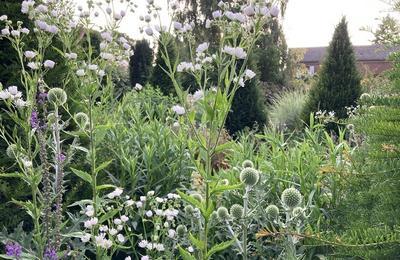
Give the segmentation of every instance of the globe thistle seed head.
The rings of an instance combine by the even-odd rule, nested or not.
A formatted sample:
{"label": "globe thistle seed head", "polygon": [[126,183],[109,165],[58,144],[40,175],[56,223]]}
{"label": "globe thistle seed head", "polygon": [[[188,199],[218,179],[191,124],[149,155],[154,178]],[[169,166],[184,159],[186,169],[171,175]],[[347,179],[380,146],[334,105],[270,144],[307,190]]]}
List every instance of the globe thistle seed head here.
{"label": "globe thistle seed head", "polygon": [[293,217],[299,220],[303,220],[307,217],[306,216],[303,208],[299,207],[295,207],[292,212]]}
{"label": "globe thistle seed head", "polygon": [[192,197],[200,202],[201,202],[203,198],[202,197],[200,194],[196,193],[192,194],[191,193],[191,197]]}
{"label": "globe thistle seed head", "polygon": [[17,156],[18,152],[18,148],[16,144],[12,144],[8,146],[6,150],[6,153],[9,158],[15,159]]}
{"label": "globe thistle seed head", "polygon": [[187,205],[186,207],[185,205],[184,212],[188,215],[189,215],[193,214],[194,210],[193,206],[189,205]]}
{"label": "globe thistle seed head", "polygon": [[243,160],[242,167],[245,168],[254,168],[254,165],[252,161],[250,160],[245,160],[244,162]]}
{"label": "globe thistle seed head", "polygon": [[292,209],[300,205],[300,204],[302,200],[302,196],[300,192],[297,189],[293,188],[289,188],[284,190],[281,196],[281,200],[283,204],[286,208]]}
{"label": "globe thistle seed head", "polygon": [[239,219],[243,218],[244,212],[243,206],[242,206],[238,204],[235,204],[231,206],[230,211],[230,215],[235,219]]}
{"label": "globe thistle seed head", "polygon": [[228,209],[225,207],[219,207],[217,210],[217,214],[219,219],[221,220],[225,220],[228,219],[229,215]]}
{"label": "globe thistle seed head", "polygon": [[240,176],[240,178],[241,182],[245,184],[247,186],[254,186],[259,180],[259,174],[257,170],[253,168],[245,168],[241,171]]}
{"label": "globe thistle seed head", "polygon": [[271,219],[277,219],[279,216],[279,208],[275,205],[269,205],[266,209],[266,213],[268,218]]}
{"label": "globe thistle seed head", "polygon": [[48,91],[48,100],[56,106],[62,106],[67,100],[67,95],[65,91],[63,89],[59,88],[53,88]]}
{"label": "globe thistle seed head", "polygon": [[89,117],[84,113],[82,112],[80,112],[75,115],[75,120],[77,123],[81,128],[85,128],[86,126],[87,124],[88,126],[89,121]]}
{"label": "globe thistle seed head", "polygon": [[182,225],[178,225],[176,229],[177,235],[180,237],[186,236],[184,235],[187,233],[187,229],[186,226]]}

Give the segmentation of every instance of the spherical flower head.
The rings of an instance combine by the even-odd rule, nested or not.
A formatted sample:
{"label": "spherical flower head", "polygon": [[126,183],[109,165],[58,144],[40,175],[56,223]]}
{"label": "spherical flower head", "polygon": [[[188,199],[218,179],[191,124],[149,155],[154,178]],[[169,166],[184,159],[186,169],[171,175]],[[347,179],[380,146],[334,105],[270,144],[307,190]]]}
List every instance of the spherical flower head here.
{"label": "spherical flower head", "polygon": [[238,204],[235,204],[231,206],[230,211],[230,215],[235,219],[239,219],[243,218],[244,212],[243,206],[242,206]]}
{"label": "spherical flower head", "polygon": [[67,95],[65,91],[63,89],[59,88],[53,88],[48,91],[48,99],[50,103],[52,103],[56,106],[61,106],[66,103],[67,99]]}
{"label": "spherical flower head", "polygon": [[241,182],[250,187],[256,185],[259,180],[259,174],[257,170],[253,168],[245,168],[241,171],[240,176],[240,178]]}
{"label": "spherical flower head", "polygon": [[12,144],[8,146],[6,150],[6,153],[9,158],[15,159],[17,157],[18,153],[18,148],[16,144]]}
{"label": "spherical flower head", "polygon": [[86,114],[82,112],[78,112],[79,113],[75,114],[75,117],[74,118],[77,123],[81,128],[85,128],[86,126],[89,122],[89,118]]}
{"label": "spherical flower head", "polygon": [[245,160],[244,162],[243,160],[242,167],[245,168],[254,168],[254,165],[252,161],[250,160]]}
{"label": "spherical flower head", "polygon": [[279,216],[279,208],[275,205],[269,205],[266,209],[266,213],[268,218],[271,219],[277,219]]}
{"label": "spherical flower head", "polygon": [[283,204],[286,208],[292,209],[300,205],[300,204],[302,200],[302,196],[300,192],[297,189],[293,188],[289,188],[284,190],[281,196],[281,200]]}
{"label": "spherical flower head", "polygon": [[223,221],[229,218],[229,213],[227,208],[225,207],[219,207],[217,210],[217,215],[219,219]]}
{"label": "spherical flower head", "polygon": [[179,237],[181,237],[185,236],[186,232],[187,234],[187,230],[186,226],[182,225],[178,225],[176,229],[176,232]]}
{"label": "spherical flower head", "polygon": [[297,219],[302,221],[303,220],[307,217],[306,216],[303,208],[299,207],[295,207],[292,212],[293,217]]}
{"label": "spherical flower head", "polygon": [[194,209],[193,206],[189,205],[188,205],[186,206],[185,206],[184,210],[185,214],[189,215],[193,214]]}

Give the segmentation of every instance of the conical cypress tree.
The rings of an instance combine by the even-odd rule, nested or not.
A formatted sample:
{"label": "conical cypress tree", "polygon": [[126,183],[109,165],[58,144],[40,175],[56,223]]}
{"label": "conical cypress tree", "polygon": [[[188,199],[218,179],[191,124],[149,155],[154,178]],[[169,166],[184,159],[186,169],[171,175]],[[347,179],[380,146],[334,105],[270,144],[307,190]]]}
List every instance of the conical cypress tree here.
{"label": "conical cypress tree", "polygon": [[[162,56],[162,52],[159,50],[156,57],[155,66],[152,73],[151,79],[151,83],[154,87],[158,87],[164,95],[175,94],[175,89],[173,85],[171,80],[164,70],[167,70],[167,66]],[[174,37],[168,33],[164,33],[159,37],[166,37],[163,39],[166,43],[166,47],[168,54],[169,60],[173,63],[175,62],[177,54],[177,49]]]}
{"label": "conical cypress tree", "polygon": [[[246,128],[252,128],[256,125],[261,128],[266,124],[266,115],[265,106],[263,100],[263,96],[259,87],[259,81],[257,77],[255,77],[251,80],[246,82],[244,87],[239,88],[236,93],[233,100],[231,110],[228,116],[226,121],[225,126],[230,134],[233,135],[238,132]],[[248,67],[253,68],[255,67],[253,63],[253,56],[248,61]],[[238,64],[238,68],[242,65]]]}
{"label": "conical cypress tree", "polygon": [[310,91],[308,101],[304,111],[304,119],[308,119],[311,112],[315,112],[319,110],[334,111],[338,119],[347,118],[346,106],[356,105],[356,101],[361,94],[360,75],[357,70],[354,52],[349,38],[346,19],[343,17],[341,21],[336,28],[331,42],[328,48],[326,57],[322,65],[317,82]]}
{"label": "conical cypress tree", "polygon": [[149,45],[148,41],[144,40],[141,40],[136,42],[133,48],[134,53],[130,59],[130,70],[129,68],[131,85],[133,86],[137,83],[144,85],[149,81],[151,75],[153,56],[153,52]]}

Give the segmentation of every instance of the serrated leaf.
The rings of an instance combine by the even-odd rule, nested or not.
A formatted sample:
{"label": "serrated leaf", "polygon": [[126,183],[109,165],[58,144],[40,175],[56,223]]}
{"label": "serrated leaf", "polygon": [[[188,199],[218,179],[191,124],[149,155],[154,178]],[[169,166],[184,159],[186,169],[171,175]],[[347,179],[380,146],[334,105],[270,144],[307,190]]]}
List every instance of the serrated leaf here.
{"label": "serrated leaf", "polygon": [[212,189],[210,194],[213,195],[213,194],[221,192],[230,190],[234,190],[239,189],[243,187],[243,184],[241,183],[233,185],[221,185],[216,187]]}
{"label": "serrated leaf", "polygon": [[77,169],[71,168],[71,171],[80,178],[89,183],[90,184],[92,183],[92,179],[91,175],[90,175],[87,173],[83,171]]}
{"label": "serrated leaf", "polygon": [[208,252],[206,256],[206,259],[208,259],[214,254],[218,252],[226,249],[232,245],[235,241],[236,240],[229,240],[231,241],[226,241],[219,244],[213,246]]}
{"label": "serrated leaf", "polygon": [[181,256],[183,260],[195,260],[197,259],[193,256],[187,251],[180,246],[178,246],[179,251]]}
{"label": "serrated leaf", "polygon": [[200,250],[204,250],[205,246],[205,245],[204,241],[202,241],[194,236],[192,233],[189,233],[189,238],[192,243],[193,244]]}

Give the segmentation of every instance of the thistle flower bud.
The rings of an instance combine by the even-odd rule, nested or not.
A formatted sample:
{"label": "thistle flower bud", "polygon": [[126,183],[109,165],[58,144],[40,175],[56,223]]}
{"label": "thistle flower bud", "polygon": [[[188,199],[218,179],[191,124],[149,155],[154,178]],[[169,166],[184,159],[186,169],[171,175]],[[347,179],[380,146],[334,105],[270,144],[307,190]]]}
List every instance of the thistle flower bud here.
{"label": "thistle flower bud", "polygon": [[64,104],[67,100],[67,95],[65,91],[63,89],[59,88],[53,88],[48,91],[48,100],[56,106],[60,106]]}
{"label": "thistle flower bud", "polygon": [[271,219],[277,219],[279,216],[279,208],[275,205],[269,205],[266,209],[266,213],[268,218]]}
{"label": "thistle flower bud", "polygon": [[81,112],[80,112],[75,115],[75,120],[79,126],[81,128],[85,128],[86,126],[89,122],[89,118],[85,113]]}
{"label": "thistle flower bud", "polygon": [[247,186],[254,186],[259,180],[259,174],[257,170],[253,168],[245,168],[241,171],[240,176],[240,178],[241,182],[245,184]]}
{"label": "thistle flower bud", "polygon": [[217,210],[217,214],[219,219],[221,220],[225,220],[229,217],[229,213],[227,208],[223,207],[219,207]]}
{"label": "thistle flower bud", "polygon": [[283,205],[287,208],[292,209],[296,207],[300,204],[302,200],[302,196],[300,192],[297,189],[293,188],[289,188],[284,190],[281,196],[281,198]]}
{"label": "thistle flower bud", "polygon": [[303,208],[299,207],[295,207],[293,210],[292,214],[294,218],[295,218],[302,221],[303,220],[307,217],[306,216]]}
{"label": "thistle flower bud", "polygon": [[188,206],[185,206],[184,210],[187,215],[189,215],[193,214],[194,208],[190,205],[186,205]]}
{"label": "thistle flower bud", "polygon": [[244,212],[244,210],[242,206],[238,204],[235,204],[231,206],[230,211],[230,215],[235,219],[239,219],[243,218]]}
{"label": "thistle flower bud", "polygon": [[242,167],[245,168],[254,168],[254,165],[252,161],[250,160],[245,160],[244,162],[243,160]]}
{"label": "thistle flower bud", "polygon": [[18,153],[18,148],[16,144],[12,144],[8,146],[6,150],[6,153],[9,158],[15,159]]}
{"label": "thistle flower bud", "polygon": [[187,232],[187,228],[183,225],[178,225],[176,229],[177,235],[181,237],[185,236],[185,235]]}

